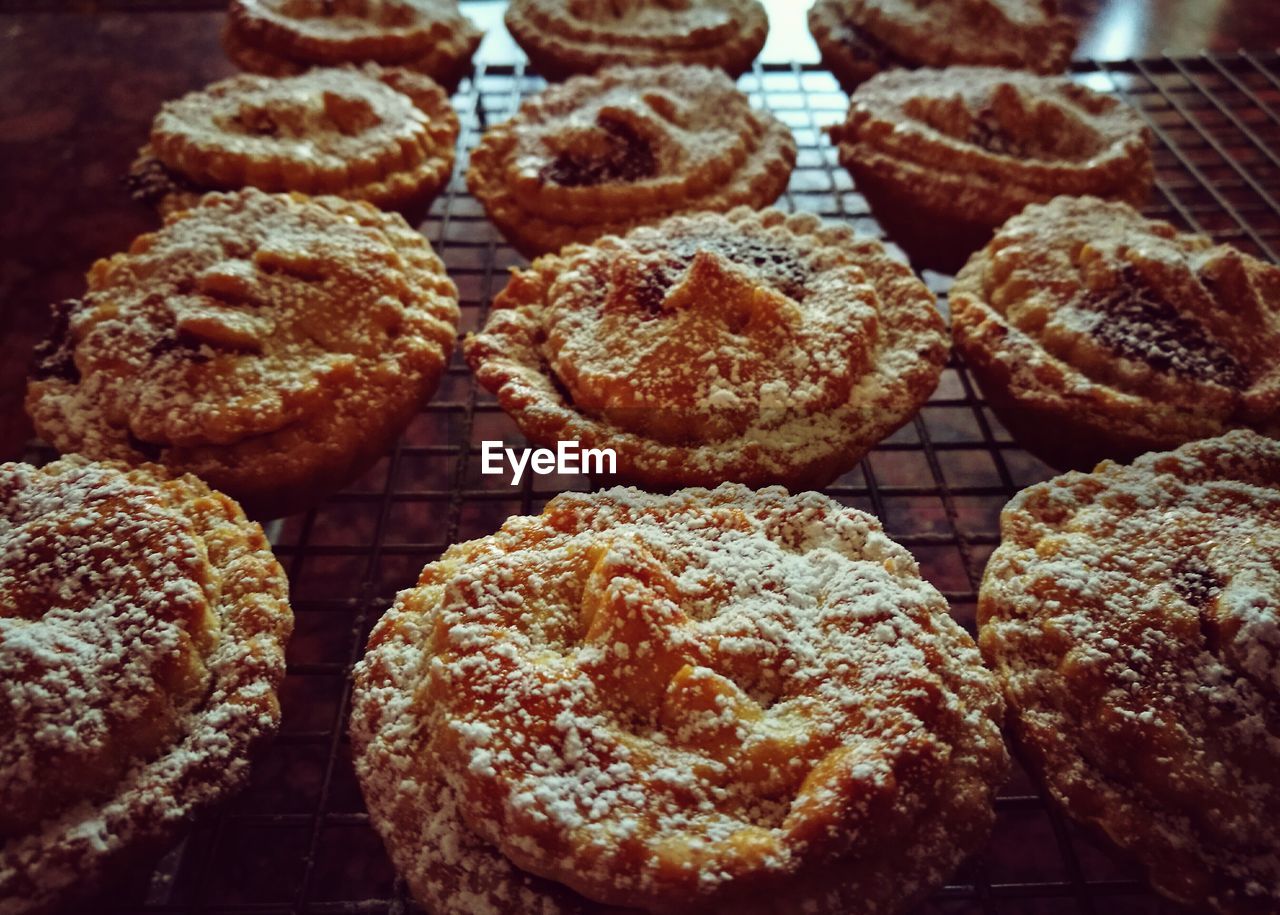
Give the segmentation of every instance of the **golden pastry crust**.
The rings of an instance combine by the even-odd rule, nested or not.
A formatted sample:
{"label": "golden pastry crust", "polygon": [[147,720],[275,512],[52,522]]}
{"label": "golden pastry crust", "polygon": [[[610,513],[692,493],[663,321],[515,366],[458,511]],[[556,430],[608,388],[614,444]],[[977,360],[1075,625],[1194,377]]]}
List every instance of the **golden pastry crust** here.
{"label": "golden pastry crust", "polygon": [[539,73],[551,79],[562,79],[572,74],[592,73],[611,65],[650,66],[672,63],[697,64],[720,68],[735,76],[747,70],[765,43],[769,26],[763,6],[756,0],[664,0],[654,3],[620,0],[512,0],[505,14],[506,25]]}
{"label": "golden pastry crust", "polygon": [[191,475],[174,477],[153,464],[133,468],[70,457],[38,469],[24,464],[0,464],[0,913],[36,912],[88,891],[111,866],[169,839],[185,818],[226,796],[246,779],[250,746],[275,732],[280,717],[276,691],[284,672],[284,646],[292,627],[286,580],[259,525],[249,522],[236,504]]}
{"label": "golden pastry crust", "polygon": [[962,269],[950,293],[954,341],[988,399],[1019,440],[1054,466],[1086,469],[1103,458],[1122,460],[1247,426],[1277,438],[1280,431],[1280,269],[1201,235],[1179,233],[1167,223],[1145,219],[1128,205],[1089,198],[1060,197],[1043,206],[1033,205],[1012,220]]}
{"label": "golden pastry crust", "polygon": [[1066,68],[1076,42],[1076,26],[1069,18],[1059,15],[1055,0],[957,0],[923,3],[913,0],[818,0],[808,11],[808,25],[826,64],[849,92],[882,70],[898,67],[944,67],[957,64],[1008,67],[1046,74],[1060,73]]}
{"label": "golden pastry crust", "polygon": [[263,190],[326,194],[365,200],[385,209],[425,208],[451,176],[460,123],[444,92],[431,78],[408,70],[369,64],[359,68],[315,68],[299,76],[276,78],[242,73],[165,104],[155,119],[148,143],[142,147],[129,175],[135,198],[156,205],[163,215],[191,207],[206,191],[253,186]]}
{"label": "golden pastry crust", "polygon": [[529,439],[543,444],[575,439],[583,448],[614,448],[619,475],[658,488],[737,481],[755,485],[779,482],[794,488],[823,486],[855,464],[873,445],[912,417],[935,387],[949,350],[945,327],[927,288],[875,240],[857,238],[847,226],[826,227],[813,215],[739,209],[730,213],[684,216],[537,259],[495,298],[487,326],[464,341],[464,353],[481,385],[492,391]]}
{"label": "golden pastry crust", "polygon": [[748,99],[723,73],[703,67],[671,65],[654,68],[609,68],[594,76],[578,76],[523,101],[516,116],[487,130],[471,154],[466,183],[502,232],[521,253],[532,256],[660,220],[675,213],[702,210],[726,211],[740,204],[758,208],[770,204],[784,191],[796,158],[796,144],[788,128],[769,113],[752,109]]}
{"label": "golden pastry crust", "polygon": [[53,337],[39,349],[25,401],[38,433],[61,451],[135,462],[152,460],[199,476],[235,497],[261,518],[300,509],[357,476],[385,451],[436,387],[454,345],[458,315],[456,290],[427,241],[394,213],[384,213],[363,202],[246,191],[207,194],[194,209],[171,215],[161,230],[138,237],[127,252],[97,262],[89,272],[86,295],[63,306]]}
{"label": "golden pastry crust", "polygon": [[886,537],[875,518],[819,495],[728,485],[658,497],[627,488],[557,496],[540,516],[512,518],[491,537],[451,547],[379,622],[355,674],[352,732],[356,768],[375,824],[420,901],[443,915],[538,911],[550,915],[611,912],[792,913],[895,912],[931,891],[986,834],[993,820],[992,796],[1008,764],[998,726],[1002,710],[993,680],[937,591],[920,579],[912,557]]}
{"label": "golden pastry crust", "polygon": [[1092,475],[1073,472],[1020,492],[1002,513],[1002,544],[989,561],[978,604],[983,654],[1001,676],[1028,761],[1071,816],[1100,828],[1145,865],[1155,889],[1195,909],[1230,915],[1262,915],[1280,910],[1280,544],[1280,443],[1244,430],[1140,458],[1130,467],[1104,461]]}
{"label": "golden pastry crust", "polygon": [[471,58],[484,35],[458,10],[457,0],[231,0],[223,40],[226,52],[237,65],[252,72],[275,76],[296,75],[311,67],[370,62],[399,66],[424,73],[446,86],[453,88],[470,67]]}
{"label": "golden pastry crust", "polygon": [[1114,97],[1096,93],[1064,77],[1049,77],[988,67],[953,67],[943,70],[890,71],[875,77],[854,92],[846,120],[829,129],[843,165],[850,170],[876,217],[916,263],[950,271],[958,270],[968,255],[988,241],[994,229],[1032,203],[1043,203],[1060,194],[1089,195],[1141,204],[1154,181],[1148,133],[1139,115]]}

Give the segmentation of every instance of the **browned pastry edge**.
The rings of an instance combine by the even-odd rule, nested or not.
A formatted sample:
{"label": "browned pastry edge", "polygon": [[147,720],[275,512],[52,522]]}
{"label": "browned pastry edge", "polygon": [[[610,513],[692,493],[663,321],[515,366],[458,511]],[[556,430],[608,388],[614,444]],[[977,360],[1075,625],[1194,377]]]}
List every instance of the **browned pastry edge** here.
{"label": "browned pastry edge", "polygon": [[570,39],[552,34],[537,23],[530,21],[519,0],[514,0],[504,13],[504,23],[514,39],[529,58],[534,70],[549,80],[562,80],[576,74],[592,73],[606,66],[616,65],[649,66],[671,63],[698,64],[721,69],[736,77],[749,70],[765,43],[769,26],[763,8],[756,4],[756,13],[749,22],[739,23],[740,29],[733,40],[712,47],[666,51],[640,46],[585,47]]}
{"label": "browned pastry edge", "polygon": [[[364,62],[357,60],[309,60],[276,53],[255,42],[257,31],[251,26],[241,25],[234,15],[234,4],[221,32],[221,41],[228,58],[243,70],[270,76],[296,75],[313,66]],[[442,44],[419,56],[401,60],[388,59],[376,61],[391,66],[400,66],[426,74],[432,78],[448,91],[456,90],[462,78],[470,72],[472,57],[484,34],[473,29],[463,34],[457,44]]]}

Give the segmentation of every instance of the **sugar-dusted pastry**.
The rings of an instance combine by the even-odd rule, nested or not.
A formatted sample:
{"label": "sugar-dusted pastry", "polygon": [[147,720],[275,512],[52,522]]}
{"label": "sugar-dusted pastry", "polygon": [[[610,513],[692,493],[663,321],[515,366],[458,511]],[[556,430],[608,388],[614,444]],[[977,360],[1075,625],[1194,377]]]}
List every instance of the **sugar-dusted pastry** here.
{"label": "sugar-dusted pastry", "polygon": [[770,113],[751,108],[748,98],[721,72],[698,66],[671,65],[653,68],[610,68],[597,75],[576,77],[524,100],[514,118],[488,129],[470,156],[467,184],[493,221],[517,249],[530,256],[658,220],[677,212],[768,206],[784,191],[795,161],[796,144],[788,128]]}
{"label": "sugar-dusted pastry", "polygon": [[407,70],[369,64],[362,67],[316,68],[297,76],[279,78],[244,74],[225,79],[164,105],[154,121],[148,143],[140,151],[128,177],[135,197],[158,207],[165,214],[191,206],[204,192],[253,186],[265,190],[338,195],[392,209],[424,208],[448,181],[453,167],[459,122],[444,92],[429,77]]}
{"label": "sugar-dusted pastry", "polygon": [[655,3],[642,0],[512,0],[505,14],[506,26],[541,75],[557,79],[576,73],[590,73],[611,65],[700,64],[723,69],[735,76],[747,70],[764,45],[770,23],[759,0],[664,0]]}
{"label": "sugar-dusted pastry", "polygon": [[793,488],[819,488],[853,466],[876,442],[912,418],[935,387],[948,352],[945,328],[928,290],[905,265],[891,259],[876,240],[856,237],[848,226],[825,227],[813,215],[739,209],[730,213],[684,216],[539,258],[528,269],[517,271],[494,303],[484,330],[466,339],[463,350],[480,383],[492,392],[530,440],[543,443],[577,439],[583,447],[615,449],[620,475],[657,488],[736,481],[756,485],[778,481]]}
{"label": "sugar-dusted pastry", "polygon": [[170,216],[161,230],[138,237],[126,252],[98,261],[89,272],[85,296],[58,305],[53,335],[38,350],[25,401],[38,433],[61,451],[134,462],[148,460],[193,473],[238,499],[256,516],[268,517],[305,507],[359,474],[385,451],[435,388],[454,345],[458,313],[455,288],[429,244],[399,217],[358,201],[247,191],[207,194],[196,207]]}
{"label": "sugar-dusted pastry", "polygon": [[284,672],[284,645],[292,627],[286,580],[258,524],[247,521],[237,504],[190,475],[172,477],[161,467],[95,463],[73,456],[39,468],[17,463],[0,464],[0,914],[13,915],[44,910],[89,891],[114,869],[161,847],[189,816],[225,798],[247,778],[250,747],[274,732],[280,718],[276,690]]}
{"label": "sugar-dusted pastry", "polygon": [[898,913],[942,884],[960,860],[982,843],[994,819],[993,795],[1007,768],[997,687],[941,595],[921,578],[910,554],[885,536],[877,519],[821,495],[727,484],[713,491],[691,489],[664,496],[623,488],[556,496],[539,516],[511,518],[492,536],[450,547],[379,621],[353,679],[352,754],[372,820],[416,898],[437,915],[532,912],[553,915],[696,912],[706,915]]}
{"label": "sugar-dusted pastry", "polygon": [[903,246],[916,264],[954,272],[973,251],[987,242],[994,230],[1030,203],[1045,202],[1059,194],[1088,195],[1140,204],[1148,194],[1154,177],[1147,131],[1139,115],[1114,96],[1100,94],[1064,78],[985,67],[953,67],[942,70],[890,71],[868,81],[854,92],[846,121],[829,128],[841,160],[891,238]]}
{"label": "sugar-dusted pastry", "polygon": [[252,72],[278,76],[299,73],[311,67],[370,62],[400,66],[423,73],[451,88],[466,72],[483,35],[459,10],[457,0],[231,0],[222,40],[227,53],[238,66]]}
{"label": "sugar-dusted pastry", "polygon": [[997,66],[1050,74],[1064,71],[1076,43],[1076,25],[1060,13],[1054,0],[819,0],[808,11],[809,28],[820,49],[823,61],[848,91],[885,69],[918,67],[944,67],[957,64]]}
{"label": "sugar-dusted pastry", "polygon": [[1126,204],[1062,196],[1046,205],[1033,205],[1007,223],[961,271],[950,294],[954,341],[988,400],[1020,442],[1055,466],[1088,469],[1101,458],[1129,459],[1148,450],[1162,450],[1240,426],[1280,436],[1280,268],[1199,235],[1179,233],[1167,223],[1146,219]]}
{"label": "sugar-dusted pastry", "polygon": [[1026,760],[1070,816],[1098,827],[1145,866],[1154,888],[1199,912],[1258,915],[1280,911],[1280,557],[1280,442],[1240,429],[1165,453],[1149,453],[1127,467],[1104,461],[1091,475],[1073,472],[1025,490],[1006,506],[1001,519],[1002,541],[986,568],[978,610],[982,651],[1002,679]]}

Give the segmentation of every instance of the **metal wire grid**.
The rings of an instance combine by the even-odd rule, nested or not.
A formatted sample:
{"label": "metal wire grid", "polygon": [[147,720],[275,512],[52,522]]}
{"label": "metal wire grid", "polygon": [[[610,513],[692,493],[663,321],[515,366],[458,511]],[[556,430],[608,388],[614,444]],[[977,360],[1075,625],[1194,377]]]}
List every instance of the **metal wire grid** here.
{"label": "metal wire grid", "polygon": [[[314,511],[270,525],[277,554],[290,574],[297,622],[283,691],[284,719],[280,738],[256,760],[251,785],[241,796],[197,825],[150,873],[136,875],[98,909],[152,913],[393,913],[415,911],[364,814],[345,739],[350,665],[360,657],[367,632],[395,594],[450,543],[486,535],[511,514],[534,512],[559,490],[594,488],[587,477],[529,477],[518,487],[478,473],[478,445],[485,438],[524,443],[519,433],[455,355],[440,390],[388,456],[356,483]],[[1076,77],[1097,90],[1116,93],[1140,112],[1156,136],[1157,182],[1148,212],[1274,260],[1280,244],[1280,56],[1243,55],[1115,62],[1077,61]],[[1052,473],[1016,446],[983,405],[962,365],[954,359],[923,412],[826,491],[841,502],[874,512],[952,603],[957,618],[972,630],[976,590],[986,558],[997,543],[998,510],[1017,489]],[[1174,912],[1146,889],[1137,869],[1107,844],[1073,826],[1048,807],[1029,778],[1019,770],[999,800],[994,839],[922,911],[950,915]],[[422,225],[462,292],[463,332],[478,327],[509,266],[523,263],[489,224],[462,182],[466,154],[486,125],[511,115],[521,98],[544,84],[518,66],[481,69],[457,97],[463,128],[463,159],[451,184]],[[882,234],[820,129],[839,119],[848,103],[829,74],[809,67],[758,65],[739,85],[793,128],[800,150],[790,187],[779,206],[851,223],[865,233]],[[924,275],[945,309],[946,276]]]}

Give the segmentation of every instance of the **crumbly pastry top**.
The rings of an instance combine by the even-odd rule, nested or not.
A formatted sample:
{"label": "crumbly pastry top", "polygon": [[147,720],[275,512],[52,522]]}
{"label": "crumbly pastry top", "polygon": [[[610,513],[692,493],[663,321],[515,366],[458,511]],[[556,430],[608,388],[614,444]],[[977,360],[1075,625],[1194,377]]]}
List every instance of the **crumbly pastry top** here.
{"label": "crumbly pastry top", "polygon": [[226,793],[244,777],[250,742],[275,730],[279,712],[274,691],[284,669],[283,644],[291,627],[285,579],[258,525],[248,522],[235,504],[191,476],[171,479],[154,464],[132,469],[70,457],[38,469],[22,464],[0,464],[0,794],[0,908],[5,914],[42,908],[98,873],[104,862],[144,840],[161,836],[185,815]]}
{"label": "crumbly pastry top", "polygon": [[616,449],[621,472],[649,482],[713,484],[726,480],[825,483],[913,414],[935,386],[947,353],[945,332],[931,295],[907,267],[890,259],[877,241],[856,238],[848,227],[825,227],[814,216],[740,210],[685,216],[540,258],[527,270],[517,272],[498,297],[484,331],[465,340],[464,351],[481,384],[493,391],[529,437],[540,442],[567,439]]}
{"label": "crumbly pastry top", "polygon": [[763,45],[768,31],[767,15],[758,0],[661,0],[655,3],[642,0],[513,0],[504,17],[515,39],[527,50],[536,66],[555,75],[593,71],[611,64],[648,65],[668,63],[702,64],[721,67],[735,74],[747,69]]}
{"label": "crumbly pastry top", "polygon": [[688,210],[726,210],[740,204],[762,206],[772,202],[785,187],[797,150],[789,129],[769,113],[752,109],[748,99],[723,73],[703,67],[670,65],[656,68],[610,68],[596,75],[576,77],[525,100],[514,118],[487,130],[471,156],[467,183],[494,220],[522,251],[541,253]]}
{"label": "crumbly pastry top", "polygon": [[460,12],[456,0],[231,0],[228,21],[228,48],[240,64],[256,71],[272,73],[299,72],[311,65],[332,65],[370,61],[407,66],[448,82],[457,75],[456,69],[471,57],[483,34]]}
{"label": "crumbly pastry top", "polygon": [[[888,539],[875,519],[820,495],[729,486],[656,497],[628,488],[557,496],[538,517],[511,518],[494,536],[451,547],[378,624],[356,678],[353,730],[357,767],[374,816],[417,893],[435,907],[446,885],[467,895],[465,906],[444,896],[443,912],[600,912],[605,905],[653,911],[739,912],[746,899],[772,894],[799,912],[832,913],[869,901],[886,912],[932,888],[956,862],[955,841],[971,842],[991,824],[991,794],[1006,769],[997,692],[973,645],[906,551]],[[414,869],[421,843],[401,844],[415,835],[437,845],[435,874]],[[404,821],[430,810],[415,834]],[[871,874],[858,866],[864,855],[878,861]]]}
{"label": "crumbly pastry top", "polygon": [[41,348],[26,401],[38,432],[62,451],[134,461],[149,458],[195,472],[236,496],[238,453],[248,461],[269,460],[271,451],[328,444],[351,411],[362,413],[365,433],[377,427],[380,406],[394,402],[399,390],[415,402],[437,379],[454,341],[457,317],[456,292],[428,243],[399,217],[358,201],[245,191],[207,194],[196,208],[170,216],[161,230],[136,238],[129,251],[95,263],[83,298],[64,304],[53,338]]}
{"label": "crumbly pastry top", "polygon": [[289,190],[312,194],[327,193],[368,200],[380,204],[393,203],[428,185],[438,189],[451,172],[459,124],[444,92],[427,76],[402,69],[369,64],[359,68],[316,68],[298,76],[275,78],[242,73],[165,104],[153,123],[149,144],[142,152],[187,184],[206,189],[252,186],[270,191]]}
{"label": "crumbly pastry top", "polygon": [[1032,206],[1006,224],[960,273],[950,295],[956,342],[966,359],[1008,378],[1009,395],[1024,405],[1081,412],[1100,425],[1146,438],[1152,447],[1174,445],[1246,425],[1276,436],[1280,426],[1280,268],[1198,234],[1179,233],[1167,223],[1146,219],[1126,204],[1062,196],[1043,206]]}
{"label": "crumbly pastry top", "polygon": [[1032,202],[1043,202],[1059,194],[1089,194],[1137,203],[1146,197],[1152,178],[1148,133],[1139,115],[1115,97],[1098,93],[1068,79],[989,67],[955,67],[945,69],[891,70],[876,76],[856,89],[845,121],[829,129],[844,164],[914,188],[916,197],[935,196],[940,208],[965,213],[994,213],[997,225]]}
{"label": "crumbly pastry top", "polygon": [[1147,454],[1128,467],[1104,461],[1093,474],[1070,473],[1022,491],[1002,513],[1002,542],[989,563],[979,604],[982,650],[1002,678],[1024,742],[1052,792],[1074,816],[1097,824],[1145,864],[1157,889],[1196,908],[1230,915],[1271,913],[1280,908],[1280,595],[1280,442],[1243,430],[1162,453]]}
{"label": "crumbly pastry top", "polygon": [[1076,41],[1074,23],[1059,14],[1055,0],[819,0],[814,15],[834,38],[865,45],[891,59],[898,59],[930,68],[961,64],[1023,68],[1046,74],[1062,72],[1068,62]]}

